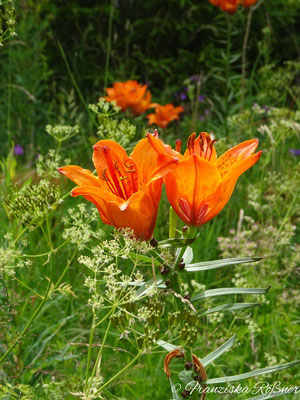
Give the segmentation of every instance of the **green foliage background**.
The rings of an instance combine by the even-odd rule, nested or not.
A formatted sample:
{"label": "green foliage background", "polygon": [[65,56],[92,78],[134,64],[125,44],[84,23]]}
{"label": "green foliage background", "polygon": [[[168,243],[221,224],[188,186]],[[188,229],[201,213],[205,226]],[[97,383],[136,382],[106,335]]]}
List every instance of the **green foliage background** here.
{"label": "green foliage background", "polygon": [[[0,157],[2,161],[0,203],[10,192],[10,183],[36,182],[36,161],[38,153],[45,155],[55,144],[52,137],[44,131],[47,124],[79,125],[80,134],[62,144],[60,162],[69,157],[72,163],[91,169],[92,144],[96,141],[97,121],[88,106],[104,94],[105,81],[109,87],[114,81],[133,79],[147,83],[156,102],[183,104],[175,94],[183,92],[188,87],[188,99],[183,103],[187,111],[180,121],[160,132],[162,138],[173,144],[177,137],[185,140],[193,130],[213,132],[219,140],[217,147],[220,154],[235,143],[258,136],[263,155],[259,163],[241,178],[230,202],[218,217],[201,228],[201,245],[194,245],[195,260],[211,260],[222,257],[265,256],[264,260],[257,265],[197,273],[194,278],[208,289],[244,285],[251,287],[273,287],[260,306],[252,312],[224,313],[213,319],[203,319],[201,333],[195,347],[196,354],[206,354],[228,339],[234,330],[239,342],[207,371],[211,377],[242,373],[254,368],[296,360],[299,341],[299,160],[288,151],[299,148],[299,132],[300,42],[296,22],[300,12],[299,0],[264,0],[253,13],[247,52],[247,77],[244,108],[241,104],[242,88],[241,70],[242,50],[248,12],[242,8],[233,16],[228,16],[205,0],[156,0],[146,1],[130,0],[108,1],[20,0],[6,4],[15,8],[17,35],[8,37],[0,48]],[[83,267],[75,260],[65,278],[77,297],[56,294],[47,304],[37,322],[6,362],[1,376],[7,376],[1,399],[70,399],[84,378],[86,350],[84,346],[72,346],[73,342],[88,343],[91,318],[87,305],[89,294],[84,284]],[[146,355],[110,389],[118,399],[157,399],[168,398],[170,391],[162,370],[165,351]],[[35,299],[13,279],[2,279],[0,329],[1,351],[23,328],[35,306]],[[49,273],[47,257],[29,267],[18,270],[18,277],[42,294],[45,290]],[[52,239],[55,245],[59,245],[63,228],[61,220],[69,208],[84,200],[67,198],[50,217]],[[107,379],[130,360],[126,352],[108,352],[103,355],[104,374]],[[2,238],[8,230],[18,235],[21,223],[8,217],[4,205],[0,212],[0,248],[6,240]],[[265,378],[271,382],[279,380],[286,386],[299,385],[296,367]],[[48,250],[38,231],[32,231],[27,239],[29,243],[26,252],[37,255]],[[168,204],[164,195],[160,208],[155,236],[161,240],[167,236],[166,219]],[[73,250],[69,247],[61,250],[55,273],[58,278]],[[134,119],[126,115],[138,127],[133,142],[142,136],[147,123],[143,116]],[[24,154],[14,157],[13,164],[8,165],[8,155],[15,143],[24,146]],[[63,179],[51,179],[65,193],[74,186]],[[109,346],[120,347],[120,332],[114,332],[109,338]],[[236,294],[230,301],[253,301],[251,295],[245,299]],[[206,98],[203,104],[195,102],[197,90]],[[96,334],[96,341],[100,342],[105,330],[101,327]],[[200,77],[200,87],[188,79],[192,76]],[[209,301],[198,306],[204,309],[215,305]],[[93,226],[96,232],[103,224],[98,220]],[[1,5],[1,16],[5,15],[5,6]],[[254,379],[248,385],[252,386],[258,381]],[[175,363],[174,372],[181,368]],[[111,19],[111,38],[108,33]],[[15,176],[9,169],[16,169]]]}

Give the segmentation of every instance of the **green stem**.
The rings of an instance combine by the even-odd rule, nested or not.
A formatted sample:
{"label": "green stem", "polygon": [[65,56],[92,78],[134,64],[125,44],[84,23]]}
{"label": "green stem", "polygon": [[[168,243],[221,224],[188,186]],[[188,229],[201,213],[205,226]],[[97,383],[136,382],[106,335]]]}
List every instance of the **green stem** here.
{"label": "green stem", "polygon": [[16,281],[24,287],[26,288],[37,296],[42,299],[44,299],[44,297],[38,293],[26,284],[17,278]]}
{"label": "green stem", "polygon": [[[111,324],[111,319],[110,319],[106,328],[104,336],[102,341],[101,346],[97,355],[97,356],[92,373],[90,377],[90,380],[88,386],[87,393],[85,394],[89,395],[93,380],[94,377],[96,373],[97,368],[99,364],[100,357],[101,357],[108,334]],[[115,308],[112,309],[115,310]]]}
{"label": "green stem", "polygon": [[114,9],[113,0],[111,2],[110,10],[109,25],[107,41],[106,56],[105,68],[104,83],[104,89],[105,89],[107,85],[108,73],[109,69],[109,65],[111,46],[112,26],[113,17]]}
{"label": "green stem", "polygon": [[226,51],[226,80],[225,99],[225,103],[226,101],[225,108],[226,115],[225,118],[225,123],[226,135],[228,142],[229,140],[229,129],[227,119],[229,112],[229,96],[230,84],[229,84],[231,68],[230,67],[230,61],[231,45],[232,25],[231,21],[231,17],[227,14],[226,16],[227,26],[227,30]]}
{"label": "green stem", "polygon": [[246,29],[243,43],[242,54],[242,85],[241,102],[241,107],[242,111],[244,107],[245,94],[246,78],[246,64],[247,48],[250,31],[251,25],[252,16],[253,12],[253,8],[251,7],[248,14],[247,21]]}
{"label": "green stem", "polygon": [[58,280],[54,286],[54,290],[58,287],[60,283],[68,269],[72,262],[77,252],[77,248],[76,248],[67,264],[61,275]]}
{"label": "green stem", "polygon": [[45,294],[42,301],[41,302],[31,317],[22,331],[8,349],[2,356],[0,359],[0,365],[3,362],[13,349],[17,343],[21,340],[21,338],[25,336],[31,325],[40,312],[47,300],[50,290],[52,282],[53,274],[53,253],[51,256],[51,277]]}
{"label": "green stem", "polygon": [[94,336],[95,328],[96,330],[95,321],[95,313],[93,309],[93,318],[92,327],[91,329],[89,341],[88,356],[86,368],[85,387],[85,391],[87,391],[88,386],[89,368],[91,360],[92,346]]}
{"label": "green stem", "polygon": [[137,361],[141,354],[141,350],[126,366],[110,379],[96,391],[95,395],[96,395],[100,392],[116,379],[128,369]]}

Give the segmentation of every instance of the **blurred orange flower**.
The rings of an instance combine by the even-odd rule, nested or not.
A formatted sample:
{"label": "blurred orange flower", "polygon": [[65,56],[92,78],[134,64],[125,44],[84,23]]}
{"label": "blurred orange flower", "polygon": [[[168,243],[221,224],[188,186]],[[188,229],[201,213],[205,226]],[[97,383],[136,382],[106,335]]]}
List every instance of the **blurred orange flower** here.
{"label": "blurred orange flower", "polygon": [[146,85],[139,84],[136,80],[131,80],[124,82],[115,82],[112,88],[107,88],[104,90],[108,93],[104,100],[110,101],[115,100],[118,106],[124,111],[130,107],[134,115],[139,115],[143,113],[148,109],[153,106],[151,103],[151,94]]}
{"label": "blurred orange flower", "polygon": [[244,7],[250,7],[254,5],[258,0],[243,0],[243,3],[242,3]]}
{"label": "blurred orange flower", "polygon": [[240,0],[209,0],[212,4],[220,8],[225,12],[230,13],[228,14],[233,14],[237,11],[237,7],[240,2]]}
{"label": "blurred orange flower", "polygon": [[155,113],[150,113],[152,114],[147,115],[147,117],[149,121],[149,125],[155,124],[163,129],[166,128],[169,123],[174,120],[178,120],[179,118],[179,114],[183,112],[184,108],[181,106],[175,107],[173,104],[169,103],[171,104],[162,105],[156,104],[155,111]]}
{"label": "blurred orange flower", "polygon": [[[138,143],[129,157],[126,152],[118,143],[110,140],[101,140],[94,145],[93,161],[98,176],[94,176],[90,171],[75,165],[65,166],[58,169],[60,173],[66,176],[78,185],[72,192],[72,196],[82,195],[88,200],[95,204],[104,223],[119,228],[131,228],[138,239],[149,240],[153,233],[156,221],[158,207],[161,195],[162,176],[175,166],[177,157],[159,156],[152,147],[147,137]],[[163,167],[157,169],[158,158]]]}
{"label": "blurred orange flower", "polygon": [[220,8],[225,12],[226,12],[230,14],[234,14],[237,10],[238,5],[241,4],[245,7],[250,7],[255,4],[258,0],[209,0],[212,4]]}
{"label": "blurred orange flower", "polygon": [[203,132],[196,138],[195,132],[188,138],[187,149],[183,155],[180,154],[181,144],[180,140],[176,142],[176,151],[172,150],[169,146],[164,145],[162,141],[148,134],[148,138],[153,147],[158,154],[167,154],[178,160],[176,168],[171,170],[164,178],[167,196],[170,203],[174,210],[185,223],[189,225],[199,226],[204,224],[216,216],[224,207],[230,198],[239,176],[256,163],[259,159],[261,155],[261,151],[253,154],[258,144],[258,140],[254,139],[243,142],[227,151],[222,156],[218,158],[214,146],[214,142],[208,133]]}

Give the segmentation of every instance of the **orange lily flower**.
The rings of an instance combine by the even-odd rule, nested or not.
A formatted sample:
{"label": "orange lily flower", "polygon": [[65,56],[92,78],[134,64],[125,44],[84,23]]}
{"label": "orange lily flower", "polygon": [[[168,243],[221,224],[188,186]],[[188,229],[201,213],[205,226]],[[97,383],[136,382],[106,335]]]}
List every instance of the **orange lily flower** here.
{"label": "orange lily flower", "polygon": [[246,7],[250,7],[254,5],[258,0],[243,0],[243,6]]}
{"label": "orange lily flower", "polygon": [[166,128],[169,123],[174,120],[178,120],[179,118],[179,114],[183,112],[184,110],[183,106],[174,107],[174,105],[170,103],[171,104],[162,105],[156,104],[155,111],[155,113],[150,113],[152,114],[147,115],[147,117],[149,121],[149,125],[155,124],[163,129]]}
{"label": "orange lily flower", "polygon": [[233,14],[237,11],[237,7],[240,1],[241,0],[209,0],[212,4],[220,8],[225,12],[230,13],[228,14]]}
{"label": "orange lily flower", "polygon": [[107,96],[104,100],[110,101],[115,100],[118,106],[124,111],[130,107],[134,115],[140,115],[152,106],[151,101],[151,94],[146,85],[139,84],[136,80],[130,80],[125,82],[115,82],[112,88],[106,88]]}
{"label": "orange lily flower", "polygon": [[254,5],[257,1],[258,0],[209,0],[211,3],[212,4],[220,8],[225,12],[226,12],[230,14],[234,14],[237,10],[238,5],[242,3],[243,6],[246,7],[250,7]]}
{"label": "orange lily flower", "polygon": [[[95,204],[104,223],[119,228],[131,228],[138,239],[149,240],[152,236],[155,226],[162,185],[162,176],[175,166],[175,157],[158,156],[146,137],[137,144],[129,157],[126,152],[118,143],[110,140],[101,140],[94,145],[93,161],[98,176],[94,176],[90,171],[75,165],[64,166],[58,169],[60,173],[66,176],[78,185],[72,192],[72,196],[82,195],[88,200]],[[157,169],[158,159],[163,166]]]}
{"label": "orange lily flower", "polygon": [[183,155],[180,154],[181,146],[181,141],[177,140],[175,151],[165,145],[158,139],[148,134],[148,138],[153,147],[158,154],[167,154],[177,159],[177,167],[169,172],[164,179],[168,199],[172,207],[177,214],[187,225],[200,226],[204,224],[216,216],[224,207],[230,198],[239,176],[256,163],[259,159],[261,155],[261,151],[253,154],[258,144],[258,140],[254,139],[243,142],[227,151],[222,156],[218,158],[214,146],[214,142],[208,133],[202,132],[197,138],[194,132],[188,139],[187,149]]}

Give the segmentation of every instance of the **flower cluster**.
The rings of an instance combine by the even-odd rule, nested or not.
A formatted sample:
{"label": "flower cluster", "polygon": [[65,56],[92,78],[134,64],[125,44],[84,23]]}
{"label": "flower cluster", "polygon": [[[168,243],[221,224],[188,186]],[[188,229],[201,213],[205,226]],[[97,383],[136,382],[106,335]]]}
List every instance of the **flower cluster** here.
{"label": "flower cluster", "polygon": [[112,88],[106,88],[107,95],[108,96],[104,98],[108,101],[114,100],[119,107],[124,111],[129,107],[134,115],[139,115],[143,113],[151,107],[152,107],[151,100],[151,92],[147,89],[147,85],[140,84],[135,80],[130,80],[125,82],[115,82]]}
{"label": "flower cluster", "polygon": [[51,136],[56,140],[60,142],[68,139],[78,134],[79,130],[79,126],[77,125],[73,127],[74,126],[64,125],[57,125],[53,126],[51,125],[47,125],[45,129],[47,133]]}
{"label": "flower cluster", "polygon": [[171,104],[161,105],[157,104],[155,107],[155,113],[152,113],[146,116],[149,121],[149,125],[155,124],[156,125],[164,129],[171,121],[180,119],[179,118],[179,114],[183,112],[184,108],[181,106],[175,107],[173,104],[169,103]]}
{"label": "flower cluster", "polygon": [[102,139],[109,139],[115,141],[124,147],[128,146],[130,142],[134,137],[136,133],[136,126],[132,124],[126,119],[122,119],[120,120],[111,118],[119,112],[120,108],[116,104],[114,100],[110,102],[106,101],[104,98],[100,98],[96,105],[90,103],[89,108],[95,113],[96,113],[99,125],[98,124],[97,135]]}
{"label": "flower cluster", "polygon": [[106,88],[107,96],[104,98],[109,102],[115,102],[121,109],[123,111],[130,109],[134,115],[141,115],[149,109],[151,108],[155,108],[155,112],[148,115],[149,125],[155,124],[164,129],[174,120],[179,120],[179,114],[184,111],[183,106],[176,107],[172,104],[160,105],[156,103],[151,103],[151,94],[150,90],[147,90],[147,85],[139,84],[135,79],[123,82],[115,82],[112,88]]}
{"label": "flower cluster", "polygon": [[4,202],[7,208],[9,216],[14,219],[19,219],[22,224],[27,227],[34,228],[42,223],[49,211],[53,210],[60,200],[60,189],[58,185],[54,185],[46,180],[42,180],[36,185],[26,183],[20,188],[16,186],[12,189],[12,193],[5,198]]}
{"label": "flower cluster", "polygon": [[45,156],[40,154],[38,157],[36,167],[37,172],[38,176],[45,178],[51,179],[52,178],[58,178],[59,176],[57,169],[61,163],[63,161],[64,163],[68,163],[71,161],[67,158],[63,160],[62,160],[62,158],[54,149],[50,149],[47,155]]}
{"label": "flower cluster", "polygon": [[209,0],[212,4],[220,8],[225,12],[229,13],[230,14],[234,14],[237,10],[238,5],[241,4],[245,7],[250,7],[254,5],[257,1],[258,0]]}
{"label": "flower cluster", "polygon": [[13,240],[11,234],[6,234],[4,237],[4,243],[2,247],[0,247],[0,276],[2,277],[4,276],[11,277],[15,275],[15,269],[24,267],[28,266],[32,263],[22,256],[22,247],[27,243],[21,243],[21,245],[17,245]]}
{"label": "flower cluster", "polygon": [[261,151],[253,154],[258,144],[256,139],[246,141],[232,148],[218,158],[214,146],[214,142],[208,133],[203,132],[197,138],[194,132],[188,139],[187,149],[182,156],[181,151],[181,141],[176,141],[176,150],[172,150],[170,146],[163,144],[156,131],[153,135],[149,134],[137,144],[129,157],[126,152],[119,144],[109,140],[102,140],[94,145],[93,161],[97,172],[97,178],[89,171],[77,166],[71,165],[59,168],[59,172],[66,176],[78,185],[72,192],[72,196],[82,195],[88,200],[93,202],[96,206],[104,223],[119,228],[131,228],[138,239],[147,240],[151,239],[155,226],[163,180],[165,184],[169,202],[180,218],[188,225],[199,226],[214,218],[223,208],[228,201],[232,193],[239,176],[256,163],[261,155]]}
{"label": "flower cluster", "polygon": [[62,220],[65,226],[62,236],[65,240],[68,240],[72,243],[77,244],[79,251],[86,247],[87,243],[89,243],[91,239],[91,236],[93,236],[100,240],[103,238],[104,234],[102,230],[95,232],[91,227],[91,223],[97,220],[97,213],[96,209],[91,210],[91,212],[88,211],[86,205],[81,204],[76,208],[72,208],[68,210],[68,214]]}

